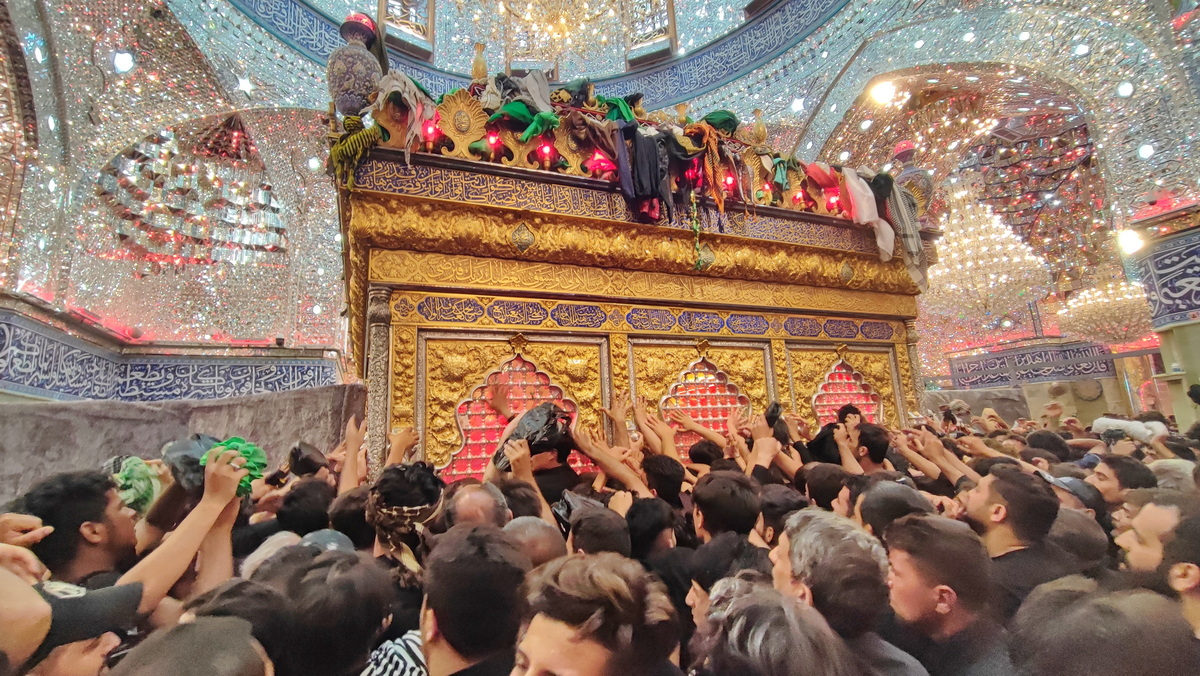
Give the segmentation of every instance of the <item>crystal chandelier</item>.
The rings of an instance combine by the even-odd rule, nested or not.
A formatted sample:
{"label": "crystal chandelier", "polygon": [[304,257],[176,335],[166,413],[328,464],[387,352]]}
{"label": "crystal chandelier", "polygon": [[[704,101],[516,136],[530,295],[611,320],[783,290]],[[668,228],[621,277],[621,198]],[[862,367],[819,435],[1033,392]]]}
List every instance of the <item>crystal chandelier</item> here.
{"label": "crystal chandelier", "polygon": [[667,37],[667,0],[652,0],[648,2],[633,2],[629,0],[456,0],[460,11],[475,24],[475,40],[502,47],[506,63],[544,68],[556,67],[573,55],[583,55],[598,49],[620,48],[626,53],[642,45]]}
{"label": "crystal chandelier", "polygon": [[1150,309],[1141,283],[1126,281],[1121,274],[1121,278],[1098,284],[1075,293],[1069,297],[1064,308],[1058,311],[1061,330],[1065,333],[1084,340],[1107,345],[1125,344],[1141,339],[1152,331]]}
{"label": "crystal chandelier", "polygon": [[119,247],[103,256],[138,261],[140,273],[180,269],[188,265],[216,263],[282,265],[287,263],[287,235],[280,204],[275,198],[259,154],[239,115],[235,114],[198,129],[180,131],[163,130],[126,149],[103,167],[96,181],[96,192],[105,208],[98,214],[116,236]]}
{"label": "crystal chandelier", "polygon": [[923,296],[923,305],[932,312],[947,317],[961,318],[1004,315],[1045,297],[1050,287],[1050,275],[1045,262],[985,205],[978,202],[973,184],[960,179],[949,187],[948,212],[943,226],[944,236],[938,244],[939,264],[929,269],[929,289]]}

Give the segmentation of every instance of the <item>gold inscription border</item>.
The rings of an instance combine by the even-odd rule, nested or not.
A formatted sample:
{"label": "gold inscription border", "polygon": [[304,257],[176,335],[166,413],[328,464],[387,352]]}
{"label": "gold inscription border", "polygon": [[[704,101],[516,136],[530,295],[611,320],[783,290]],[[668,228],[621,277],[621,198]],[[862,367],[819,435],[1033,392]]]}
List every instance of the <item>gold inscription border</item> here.
{"label": "gold inscription border", "polygon": [[[599,301],[638,301],[650,303],[682,303],[692,308],[737,307],[831,313],[840,318],[857,316],[900,319],[917,317],[916,298],[912,296],[848,289],[836,289],[719,278],[702,278],[683,275],[599,268],[586,266],[493,259],[461,255],[375,249],[369,253],[368,282],[407,287],[443,288],[497,292],[525,292],[547,297],[591,299]],[[902,338],[904,328],[902,323],[894,323],[894,341]]]}
{"label": "gold inscription border", "polygon": [[[664,336],[763,341],[776,340],[799,341],[819,341],[824,344],[900,345],[905,337],[903,322],[875,319],[853,319],[838,315],[806,315],[763,312],[744,313],[736,309],[706,309],[703,314],[720,318],[720,330],[687,329],[676,320],[669,325],[650,322],[630,323],[631,315],[637,313],[676,318],[691,310],[682,306],[642,303],[594,302],[583,305],[567,300],[536,299],[508,296],[443,293],[403,290],[394,290],[391,295],[391,321],[394,326],[415,326],[423,328],[482,329],[519,332],[526,331]],[[595,322],[587,325],[561,323],[560,311],[567,313],[581,307],[596,310]],[[734,331],[729,325],[730,316],[761,321],[761,332]],[[816,335],[797,336],[788,332],[789,320],[799,320],[821,327]],[[863,335],[863,323],[877,326],[885,324],[893,329],[892,337],[885,339],[873,339]],[[853,324],[858,334],[853,338],[828,334],[825,328],[827,319],[839,325]],[[498,319],[491,310],[504,305],[517,306],[514,311]]]}

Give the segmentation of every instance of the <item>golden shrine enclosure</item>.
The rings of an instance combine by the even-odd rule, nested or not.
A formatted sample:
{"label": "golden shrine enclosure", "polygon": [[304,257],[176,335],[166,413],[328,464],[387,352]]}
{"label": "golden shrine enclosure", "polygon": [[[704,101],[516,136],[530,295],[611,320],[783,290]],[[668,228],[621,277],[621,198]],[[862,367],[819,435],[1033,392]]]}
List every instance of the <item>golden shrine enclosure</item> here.
{"label": "golden shrine enclosure", "polygon": [[[769,207],[731,207],[724,215],[702,200],[691,216],[676,212],[655,224],[639,223],[610,184],[587,178],[474,163],[416,153],[407,166],[400,152],[377,148],[356,167],[353,191],[341,186],[340,200],[353,357],[368,385],[372,472],[378,471],[388,430],[413,425],[421,432],[423,456],[453,478],[480,474],[504,424],[481,399],[488,384],[511,383],[518,408],[555,399],[593,426],[618,389],[630,388],[657,408],[683,407],[703,424],[719,428],[729,407],[749,405],[759,412],[775,399],[814,422],[827,420],[841,403],[857,403],[869,417],[896,425],[916,409],[914,378],[916,288],[898,258],[881,263],[870,232],[845,220]],[[922,231],[929,256],[933,232]]]}

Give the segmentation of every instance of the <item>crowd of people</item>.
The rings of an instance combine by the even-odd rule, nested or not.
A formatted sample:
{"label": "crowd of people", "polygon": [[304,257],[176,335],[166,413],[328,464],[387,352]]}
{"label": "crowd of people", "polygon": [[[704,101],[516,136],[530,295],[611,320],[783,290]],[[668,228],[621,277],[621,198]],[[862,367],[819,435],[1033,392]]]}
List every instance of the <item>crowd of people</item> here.
{"label": "crowd of people", "polygon": [[[562,414],[547,405],[513,416],[502,387],[489,400],[510,421],[484,477],[446,484],[431,465],[413,460],[421,441],[412,429],[390,436],[384,469],[368,480],[364,421],[349,420],[342,443],[327,453],[301,444],[264,477],[262,451],[240,439],[200,445],[199,459],[118,457],[97,468],[46,477],[6,507],[0,523],[0,674],[152,676],[616,676],[1005,676],[1153,676],[1200,673],[1200,430],[1181,435],[1161,413],[1103,417],[1086,426],[1051,403],[1038,420],[1004,420],[990,408],[974,415],[962,400],[904,430],[872,424],[852,405],[817,430],[775,405],[763,413],[734,410],[719,433],[676,411],[660,418],[643,400],[619,394],[604,414],[608,430],[555,427]],[[582,475],[570,463],[575,451],[590,461]]]}

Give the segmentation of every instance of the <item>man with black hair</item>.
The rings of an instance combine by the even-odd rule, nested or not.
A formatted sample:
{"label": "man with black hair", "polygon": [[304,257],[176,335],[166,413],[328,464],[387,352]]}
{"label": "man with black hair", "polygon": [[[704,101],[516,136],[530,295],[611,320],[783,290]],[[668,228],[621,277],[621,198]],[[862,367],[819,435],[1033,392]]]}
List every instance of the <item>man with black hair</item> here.
{"label": "man with black hair", "polygon": [[693,489],[693,519],[696,533],[701,542],[707,542],[720,533],[733,532],[746,537],[754,530],[761,512],[760,503],[755,484],[749,477],[737,472],[713,471],[701,478]]}
{"label": "man with black hair", "polygon": [[420,626],[422,645],[429,676],[506,676],[513,669],[514,647],[525,608],[522,587],[526,573],[531,569],[531,562],[501,530],[491,525],[464,525],[449,530],[439,541],[427,561],[425,572],[425,595]]}
{"label": "man with black hair", "polygon": [[845,484],[848,474],[840,465],[822,462],[803,466],[801,472],[804,476],[806,495],[810,503],[826,510],[832,510],[834,502],[838,497]]}
{"label": "man with black hair", "polygon": [[646,481],[649,488],[660,498],[677,510],[682,510],[684,506],[681,492],[685,476],[685,470],[682,464],[676,459],[663,455],[652,455],[645,458],[642,464],[642,468],[646,475]]}
{"label": "man with black hair", "polygon": [[1152,470],[1143,463],[1131,457],[1115,455],[1106,455],[1101,458],[1093,474],[1087,477],[1086,481],[1094,486],[1100,491],[1111,511],[1121,507],[1129,490],[1144,488],[1157,488],[1157,479]]}
{"label": "man with black hair", "polygon": [[39,517],[43,525],[54,529],[49,535],[30,547],[58,580],[86,586],[89,578],[95,574],[128,569],[137,559],[136,512],[123,504],[111,477],[97,471],[83,471],[55,475],[36,485],[20,498],[17,506],[20,511]]}
{"label": "man with black hair", "polygon": [[641,561],[645,561],[655,555],[668,550],[676,546],[676,537],[675,528],[677,520],[676,513],[667,502],[660,498],[640,498],[634,500],[625,515],[631,543],[631,557]]}
{"label": "man with black hair", "polygon": [[583,509],[572,515],[567,540],[568,553],[597,554],[603,552],[613,552],[629,558],[631,554],[631,545],[629,529],[625,519],[611,509],[594,507]]}
{"label": "man with black hair", "polygon": [[1014,467],[996,466],[972,490],[965,492],[963,518],[980,536],[992,560],[994,594],[993,604],[1006,620],[1012,617],[1030,592],[1040,584],[1077,572],[1077,565],[1067,553],[1045,541],[1058,515],[1060,503],[1049,483],[1040,476],[1027,474]]}
{"label": "man with black hair", "polygon": [[837,421],[825,424],[808,443],[802,456],[802,460],[806,465],[815,462],[837,464],[841,462],[838,444],[834,433],[839,426],[843,426],[853,437],[855,430],[863,421],[861,410],[851,404],[846,404],[837,410]]}
{"label": "man with black hair", "polygon": [[890,570],[888,577],[890,604],[899,623],[926,639],[897,645],[917,658],[932,676],[1010,676],[1015,673],[1008,653],[1004,629],[990,619],[991,567],[987,552],[978,536],[965,524],[934,515],[909,515],[894,522],[885,534]]}
{"label": "man with black hair", "polygon": [[883,427],[869,423],[860,423],[855,430],[840,424],[834,431],[834,438],[837,443],[842,467],[850,474],[867,474],[888,469],[885,463],[890,444],[889,434]]}
{"label": "man with black hair", "polygon": [[1026,447],[1046,451],[1057,457],[1059,462],[1066,462],[1072,460],[1072,452],[1070,447],[1062,437],[1053,431],[1045,430],[1037,430],[1027,435],[1025,441]]}
{"label": "man with black hair", "polygon": [[277,522],[281,530],[292,532],[300,536],[329,527],[329,509],[336,496],[336,490],[325,481],[314,477],[297,480],[295,486],[287,492],[276,515]]}
{"label": "man with black hair", "polygon": [[579,475],[568,463],[570,451],[560,451],[553,453],[539,453],[531,456],[531,462],[535,481],[544,498],[548,504],[552,504],[560,500],[564,491],[571,490],[580,483]]}
{"label": "man with black hair", "polygon": [[692,464],[710,466],[714,462],[723,458],[724,454],[723,449],[718,445],[712,441],[705,439],[696,442],[688,448],[687,455],[689,460]]}
{"label": "man with black hair", "polygon": [[346,535],[354,544],[357,551],[370,551],[373,547],[375,540],[375,530],[366,520],[366,508],[369,486],[359,486],[336,497],[329,508],[329,515],[330,527]]}
{"label": "man with black hair", "polygon": [[763,486],[760,498],[761,514],[761,525],[759,532],[763,540],[769,545],[774,546],[778,541],[788,517],[794,513],[808,506],[808,502],[803,495],[791,487],[777,484]]}
{"label": "man with black hair", "polygon": [[1162,564],[1158,567],[1160,572],[1164,576],[1166,585],[1178,596],[1182,612],[1197,636],[1200,636],[1200,516],[1191,516],[1179,522],[1174,531],[1174,536],[1165,546]]}
{"label": "man with black hair", "polygon": [[1166,545],[1174,538],[1175,531],[1180,523],[1194,516],[1200,515],[1200,498],[1195,494],[1163,489],[1152,489],[1146,502],[1129,521],[1129,528],[1116,537],[1115,542],[1122,550],[1122,568],[1134,571],[1154,571],[1162,564]]}

